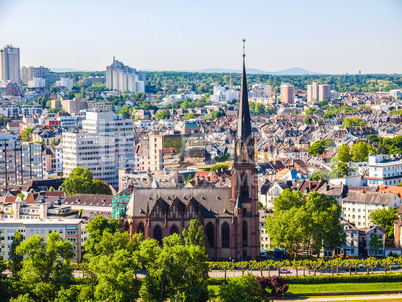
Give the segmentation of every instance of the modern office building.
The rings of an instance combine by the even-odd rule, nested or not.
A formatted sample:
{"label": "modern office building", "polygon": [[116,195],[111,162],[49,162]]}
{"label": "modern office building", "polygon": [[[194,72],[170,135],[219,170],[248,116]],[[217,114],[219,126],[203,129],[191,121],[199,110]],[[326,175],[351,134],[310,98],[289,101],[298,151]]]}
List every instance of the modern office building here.
{"label": "modern office building", "polygon": [[4,49],[0,49],[0,80],[6,80],[19,84],[21,83],[20,70],[20,52],[19,48],[14,47],[11,45],[7,45]]}
{"label": "modern office building", "polygon": [[62,139],[63,155],[62,153],[63,170],[63,174],[66,178],[75,167],[87,168],[93,172],[93,178],[102,180],[115,187],[118,187],[118,169],[134,168],[134,143],[133,120],[123,119],[121,115],[117,115],[112,112],[86,112],[86,119],[82,123],[82,131],[70,132],[63,133]]}
{"label": "modern office building", "polygon": [[281,87],[281,102],[284,103],[289,104],[293,104],[294,102],[295,94],[294,90],[294,86],[288,83],[282,83]]}
{"label": "modern office building", "polygon": [[0,194],[4,194],[16,185],[22,184],[28,180],[41,179],[43,178],[42,165],[42,144],[38,143],[24,142],[17,142],[8,132],[0,133]]}
{"label": "modern office building", "polygon": [[63,174],[64,177],[68,177],[72,170],[77,167],[86,168],[92,171],[94,179],[99,179],[117,187],[118,184],[117,175],[115,153],[115,138],[113,133],[106,135],[102,135],[98,133],[77,132],[64,132],[62,138],[63,156],[62,154]]}
{"label": "modern office building", "polygon": [[319,83],[314,83],[310,85],[307,85],[307,101],[310,102],[316,101],[331,100],[331,85]]}
{"label": "modern office building", "polygon": [[113,57],[113,63],[109,66],[106,67],[106,83],[108,88],[112,90],[117,90],[135,92],[145,93],[145,88],[146,76],[144,72],[138,71],[134,68],[129,67],[118,61]]}
{"label": "modern office building", "polygon": [[108,102],[91,101],[87,101],[87,107],[88,111],[101,112],[108,112],[113,110],[113,106],[112,103]]}
{"label": "modern office building", "polygon": [[121,114],[114,114],[114,113],[110,111],[108,112],[86,112],[86,119],[82,121],[82,130],[91,133],[97,133],[104,135],[114,134],[115,142],[115,154],[116,166],[117,172],[119,169],[134,168],[134,142],[133,119],[123,119]]}

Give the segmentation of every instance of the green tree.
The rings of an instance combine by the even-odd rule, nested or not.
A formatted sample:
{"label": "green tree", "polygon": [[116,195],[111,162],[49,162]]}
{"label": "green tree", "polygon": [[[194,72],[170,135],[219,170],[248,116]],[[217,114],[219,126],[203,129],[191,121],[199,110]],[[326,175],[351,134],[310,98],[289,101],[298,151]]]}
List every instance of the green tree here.
{"label": "green tree", "polygon": [[142,301],[164,301],[168,300],[175,301],[208,301],[208,295],[207,284],[209,267],[204,249],[197,245],[183,245],[181,237],[176,233],[163,239],[163,247],[154,262],[148,262],[147,268],[148,272],[142,284],[140,292]]}
{"label": "green tree", "polygon": [[251,274],[247,274],[240,277],[235,278],[231,278],[227,284],[223,283],[220,287],[220,300],[223,302],[236,302],[240,301],[249,302],[259,302],[263,301],[263,295],[261,290],[259,286],[257,278]]}
{"label": "green tree", "polygon": [[113,195],[112,191],[107,183],[98,179],[94,179],[91,186],[90,190],[91,194],[109,195]]}
{"label": "green tree", "polygon": [[387,232],[387,238],[393,238],[394,236],[394,221],[397,221],[399,218],[397,214],[397,209],[389,208],[377,208],[377,209],[371,212],[370,215],[370,221],[384,228]]}
{"label": "green tree", "polygon": [[9,256],[9,266],[12,276],[14,280],[19,280],[19,275],[18,275],[22,268],[23,255],[18,253],[17,254],[17,249],[23,241],[23,235],[19,232],[14,233],[14,234],[10,249]]}
{"label": "green tree", "polygon": [[61,238],[60,233],[48,233],[47,241],[38,235],[34,235],[24,242],[21,242],[17,249],[17,253],[24,255],[23,266],[19,273],[22,291],[28,294],[37,301],[50,301],[54,299],[57,293],[61,288],[70,286],[73,280],[71,260],[73,256],[72,249],[72,245],[68,240]]}
{"label": "green tree", "polygon": [[21,139],[21,141],[24,142],[30,142],[31,140],[31,135],[32,129],[30,128],[26,128],[20,133]]}
{"label": "green tree", "polygon": [[368,161],[368,155],[371,154],[375,154],[377,150],[368,143],[362,142],[360,142],[352,146],[351,151],[351,156],[353,161],[355,162],[359,162]]}
{"label": "green tree", "polygon": [[367,136],[367,139],[370,143],[375,144],[373,143],[378,143],[380,140],[376,135],[372,134],[371,134]]}
{"label": "green tree", "polygon": [[170,117],[170,114],[165,110],[159,110],[155,115],[155,116],[158,120],[162,120],[166,119]]}
{"label": "green tree", "polygon": [[265,106],[261,103],[256,103],[254,109],[254,114],[257,115],[261,115],[265,114]]}
{"label": "green tree", "polygon": [[195,117],[194,113],[192,112],[188,113],[185,113],[183,116],[184,121],[185,120],[194,119]]}
{"label": "green tree", "polygon": [[312,123],[312,119],[311,116],[306,116],[304,120],[304,124],[308,125]]}
{"label": "green tree", "polygon": [[91,188],[93,181],[93,176],[92,172],[85,168],[85,169],[76,166],[62,184],[63,191],[68,195],[81,194],[88,194],[91,192]]}
{"label": "green tree", "polygon": [[335,178],[339,178],[349,176],[349,168],[347,164],[342,162],[338,162],[340,163],[333,163],[331,166],[332,171],[328,174],[331,179]]}
{"label": "green tree", "polygon": [[212,117],[217,118],[221,117],[222,115],[222,113],[218,110],[213,110],[210,114]]}
{"label": "green tree", "polygon": [[283,246],[290,252],[296,255],[298,250],[303,247],[308,253],[314,250],[321,250],[323,247],[327,249],[332,249],[341,245],[345,241],[343,230],[340,224],[341,210],[335,199],[322,194],[315,192],[310,193],[307,199],[300,191],[291,192],[289,189],[285,189],[274,201],[274,206],[275,210],[272,216],[267,216],[266,228],[271,240],[272,246]]}
{"label": "green tree", "polygon": [[207,237],[206,237],[204,229],[202,225],[198,220],[194,219],[192,219],[188,228],[183,229],[183,238],[186,245],[195,245],[199,246],[204,249],[208,249]]}
{"label": "green tree", "polygon": [[315,113],[316,109],[313,107],[309,107],[307,110],[306,108],[305,115],[309,116]]}
{"label": "green tree", "polygon": [[320,181],[324,183],[328,183],[329,179],[329,178],[328,174],[320,170],[316,170],[312,173],[311,178],[311,180],[314,181]]}
{"label": "green tree", "polygon": [[96,216],[93,220],[88,223],[86,230],[89,234],[87,241],[85,243],[85,249],[88,254],[93,255],[99,255],[102,249],[101,245],[99,245],[103,237],[105,231],[112,234],[119,230],[120,226],[120,222],[116,219],[108,219],[101,216]]}
{"label": "green tree", "polygon": [[342,144],[338,151],[338,160],[342,162],[347,163],[351,161],[350,148],[348,144]]}
{"label": "green tree", "polygon": [[376,233],[371,233],[369,243],[368,243],[370,251],[374,251],[376,257],[377,253],[377,250],[381,249],[383,247],[383,243],[381,239],[380,239],[378,234]]}
{"label": "green tree", "polygon": [[342,123],[342,128],[348,127],[365,126],[366,124],[366,122],[361,120],[360,118],[356,117],[352,118],[345,118],[343,122]]}

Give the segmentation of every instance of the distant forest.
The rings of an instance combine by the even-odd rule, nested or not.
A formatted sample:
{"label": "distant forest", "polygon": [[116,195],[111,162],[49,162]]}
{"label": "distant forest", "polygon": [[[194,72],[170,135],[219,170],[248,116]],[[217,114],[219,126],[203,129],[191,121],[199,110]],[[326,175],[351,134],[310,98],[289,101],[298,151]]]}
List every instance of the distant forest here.
{"label": "distant forest", "polygon": [[[260,83],[270,84],[275,89],[279,89],[281,83],[286,82],[293,84],[296,89],[301,89],[305,90],[308,84],[315,82],[319,82],[331,85],[333,90],[340,92],[375,92],[382,91],[386,92],[392,89],[402,89],[402,75],[396,75],[377,74],[373,75],[300,75],[296,76],[247,74],[248,85]],[[169,90],[172,94],[182,88],[204,94],[203,87],[205,83],[217,83],[220,85],[230,85],[230,81],[235,86],[240,85],[241,75],[237,73],[230,74],[228,73],[208,73],[186,72],[164,71],[156,71],[154,72],[146,72],[147,78],[147,92],[156,93],[165,90]],[[64,72],[59,74],[65,77],[71,78],[76,82],[84,77],[91,76],[105,76],[105,71],[97,72]]]}

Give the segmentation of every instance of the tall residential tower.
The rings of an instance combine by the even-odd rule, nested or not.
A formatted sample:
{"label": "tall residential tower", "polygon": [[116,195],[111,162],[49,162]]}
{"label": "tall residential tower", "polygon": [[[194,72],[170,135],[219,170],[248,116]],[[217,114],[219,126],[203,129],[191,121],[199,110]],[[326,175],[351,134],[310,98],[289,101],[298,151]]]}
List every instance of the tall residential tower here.
{"label": "tall residential tower", "polygon": [[19,48],[14,47],[11,45],[7,45],[5,48],[0,50],[0,80],[6,81],[10,81],[14,83],[21,84],[20,71],[20,52]]}

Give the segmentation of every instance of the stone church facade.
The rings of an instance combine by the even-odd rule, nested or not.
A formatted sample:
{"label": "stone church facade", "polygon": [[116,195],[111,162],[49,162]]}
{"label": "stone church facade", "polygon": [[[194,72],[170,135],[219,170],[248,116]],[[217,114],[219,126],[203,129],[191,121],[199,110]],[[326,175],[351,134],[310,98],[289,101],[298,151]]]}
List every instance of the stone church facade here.
{"label": "stone church facade", "polygon": [[251,133],[251,121],[248,102],[248,96],[244,57],[243,53],[243,69],[239,115],[239,121],[237,133],[235,140],[235,155],[231,177],[231,188],[185,188],[181,189],[173,188],[169,189],[139,188],[133,190],[127,207],[126,220],[130,233],[142,232],[145,238],[153,238],[161,242],[164,237],[176,233],[180,233],[189,226],[192,219],[198,219],[203,226],[208,239],[210,258],[214,260],[241,260],[258,259],[260,254],[259,237],[258,194],[258,184],[256,167],[254,159],[254,140]]}

